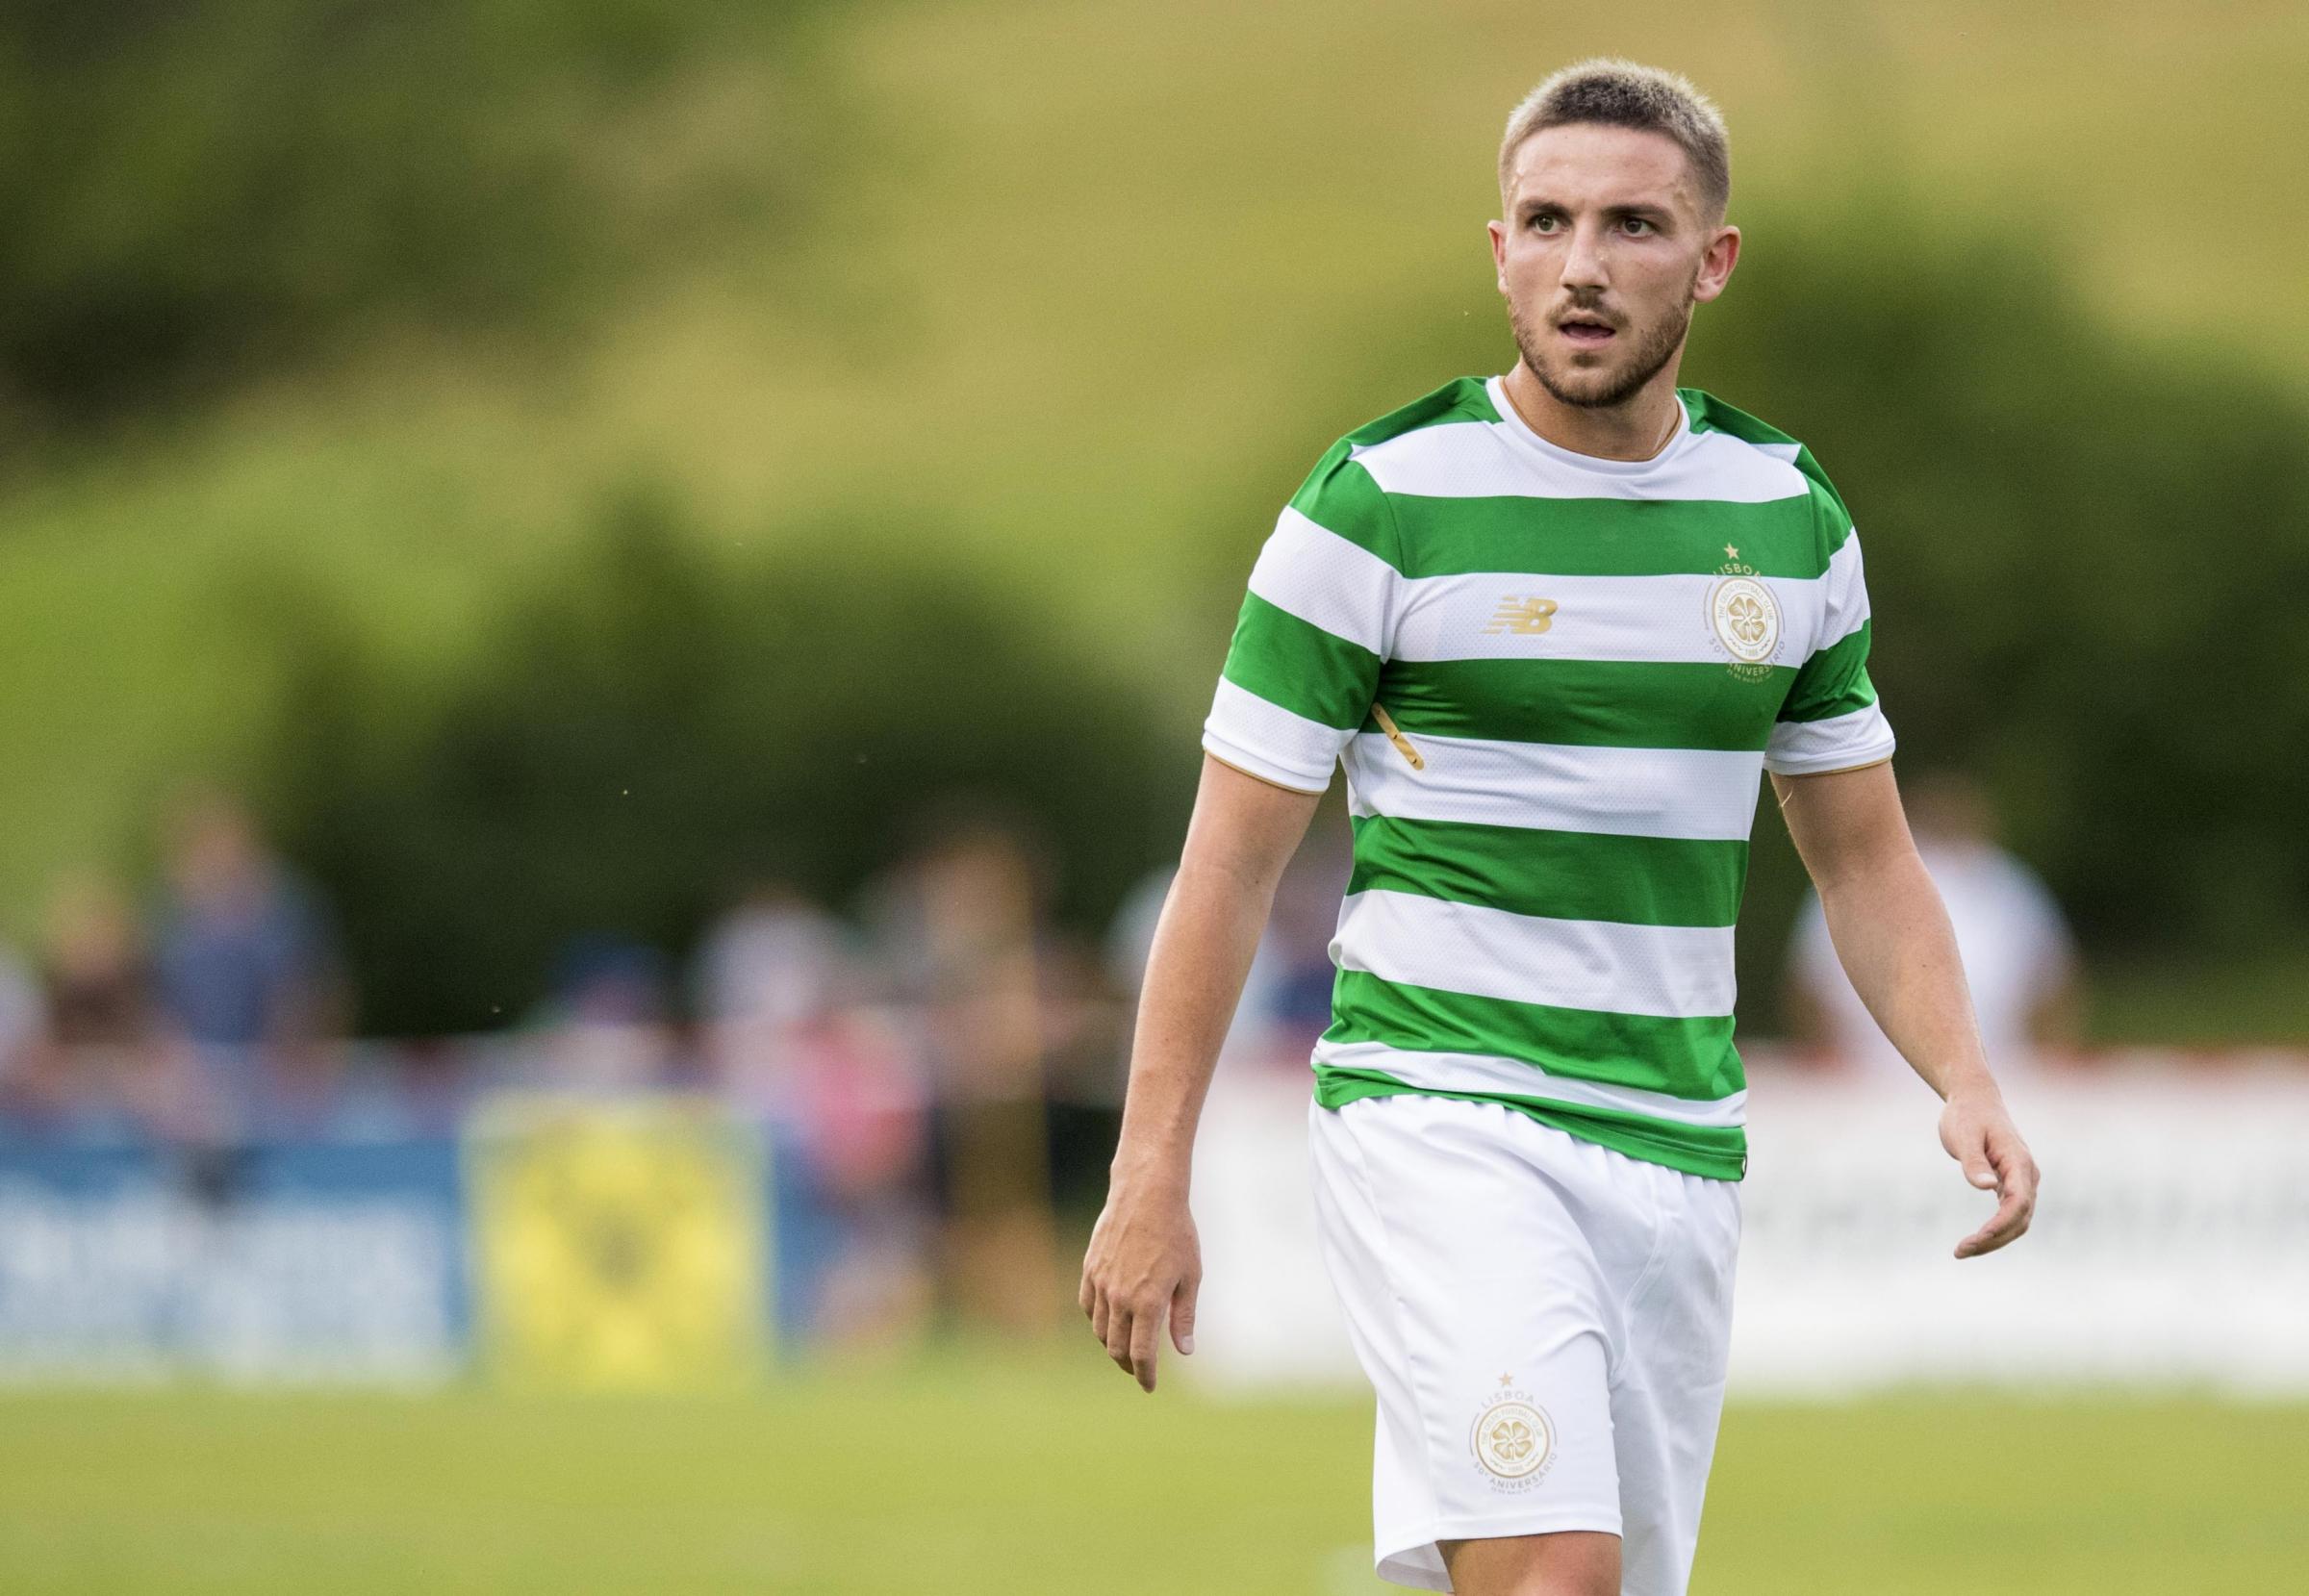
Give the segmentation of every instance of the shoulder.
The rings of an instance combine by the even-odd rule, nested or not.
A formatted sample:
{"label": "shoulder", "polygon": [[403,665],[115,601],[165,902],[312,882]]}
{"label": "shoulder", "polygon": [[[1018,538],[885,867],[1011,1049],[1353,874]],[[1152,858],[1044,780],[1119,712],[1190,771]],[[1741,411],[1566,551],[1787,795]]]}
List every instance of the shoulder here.
{"label": "shoulder", "polygon": [[1852,520],[1843,499],[1809,446],[1785,431],[1698,388],[1678,388],[1697,432],[1723,436],[1787,464],[1803,477],[1808,494],[1819,510],[1821,522],[1832,546],[1851,532]]}
{"label": "shoulder", "polygon": [[1481,378],[1460,376],[1339,437],[1323,454],[1290,501],[1291,509],[1385,560],[1399,570],[1404,567],[1393,509],[1363,457],[1433,427],[1460,422],[1491,422],[1499,419]]}
{"label": "shoulder", "polygon": [[1482,378],[1461,375],[1344,435],[1333,447],[1359,452],[1431,426],[1464,421],[1494,422],[1500,419]]}

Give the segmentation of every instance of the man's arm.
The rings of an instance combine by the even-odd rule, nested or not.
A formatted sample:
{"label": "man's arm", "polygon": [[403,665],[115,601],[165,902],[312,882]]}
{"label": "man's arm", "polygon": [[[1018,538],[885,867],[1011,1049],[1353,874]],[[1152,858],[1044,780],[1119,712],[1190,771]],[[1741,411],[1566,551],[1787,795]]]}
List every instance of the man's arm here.
{"label": "man's arm", "polygon": [[1771,778],[1791,836],[1818,891],[1835,949],[1859,996],[1887,1036],[1945,1102],[1940,1125],[1941,1141],[1976,1186],[1995,1188],[2000,1205],[1985,1227],[1956,1246],[1958,1258],[1992,1252],[2025,1232],[2033,1214],[2040,1174],[1989,1072],[1950,922],[1910,836],[1889,760],[1848,771]]}
{"label": "man's arm", "polygon": [[1202,1105],[1283,870],[1307,829],[1322,795],[1277,785],[1240,771],[1207,753],[1180,860],[1154,933],[1140,997],[1122,1125],[1106,1200],[1086,1254],[1078,1301],[1113,1359],[1152,1393],[1166,1311],[1174,1343],[1181,1355],[1191,1354],[1194,1308],[1201,1277],[1199,1243],[1187,1203],[1191,1150]]}

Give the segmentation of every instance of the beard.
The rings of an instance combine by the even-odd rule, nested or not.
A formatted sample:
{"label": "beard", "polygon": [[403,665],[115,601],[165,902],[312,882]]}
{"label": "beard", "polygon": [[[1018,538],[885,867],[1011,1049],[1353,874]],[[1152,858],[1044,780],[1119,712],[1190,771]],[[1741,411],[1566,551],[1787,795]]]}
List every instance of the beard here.
{"label": "beard", "polygon": [[1695,303],[1687,294],[1680,309],[1662,315],[1654,324],[1640,330],[1615,370],[1612,367],[1552,369],[1546,352],[1551,350],[1552,322],[1530,323],[1511,300],[1510,304],[1510,329],[1522,359],[1546,393],[1562,404],[1582,408],[1610,408],[1625,402],[1650,381],[1675,354],[1687,333]]}

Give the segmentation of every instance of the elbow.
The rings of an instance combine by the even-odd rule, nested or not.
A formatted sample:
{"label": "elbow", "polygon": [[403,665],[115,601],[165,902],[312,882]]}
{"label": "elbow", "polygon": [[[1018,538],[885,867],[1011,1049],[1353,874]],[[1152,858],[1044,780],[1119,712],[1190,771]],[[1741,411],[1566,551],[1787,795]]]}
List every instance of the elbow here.
{"label": "elbow", "polygon": [[1932,882],[1914,842],[1903,829],[1895,835],[1871,842],[1868,846],[1840,849],[1812,874],[1823,905],[1835,902],[1859,905],[1910,894],[1920,885],[1930,891]]}

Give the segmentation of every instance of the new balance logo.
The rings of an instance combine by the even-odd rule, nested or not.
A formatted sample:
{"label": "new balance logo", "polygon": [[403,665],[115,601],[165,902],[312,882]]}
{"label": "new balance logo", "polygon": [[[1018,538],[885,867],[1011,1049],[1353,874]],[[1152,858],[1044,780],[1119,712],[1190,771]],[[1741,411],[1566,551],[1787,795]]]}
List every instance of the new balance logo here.
{"label": "new balance logo", "polygon": [[1482,629],[1486,634],[1510,633],[1520,635],[1538,635],[1548,631],[1560,605],[1553,599],[1535,595],[1510,595],[1503,598],[1495,615]]}

